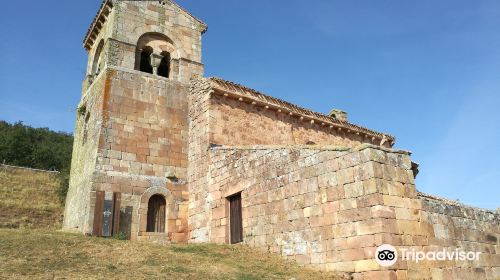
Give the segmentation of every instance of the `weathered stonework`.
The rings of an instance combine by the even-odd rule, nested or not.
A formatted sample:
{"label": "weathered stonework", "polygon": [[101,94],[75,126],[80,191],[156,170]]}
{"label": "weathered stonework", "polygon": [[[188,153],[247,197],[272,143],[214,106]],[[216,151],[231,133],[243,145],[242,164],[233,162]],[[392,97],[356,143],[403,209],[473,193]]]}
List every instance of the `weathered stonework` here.
{"label": "weathered stonework", "polygon": [[[176,4],[157,1],[105,1],[96,22],[101,26],[99,31],[89,32],[94,36],[90,44],[88,36],[85,43],[89,53],[88,73],[83,86],[83,93],[79,108],[73,157],[72,172],[64,225],[65,229],[76,229],[87,234],[93,233],[96,192],[104,192],[108,198],[113,193],[121,193],[120,231],[125,233],[132,239],[186,242],[188,237],[187,218],[188,199],[187,174],[188,103],[187,99],[190,79],[203,74],[203,66],[201,62],[201,35],[203,24],[178,8]],[[137,71],[137,53],[145,44],[171,53],[169,78]],[[146,233],[146,219],[149,197],[145,198],[152,190],[164,196],[167,203],[166,212],[166,234]],[[158,40],[155,34],[160,34],[165,40]]]}
{"label": "weathered stonework", "polygon": [[[319,114],[239,85],[216,78],[202,78],[201,37],[207,26],[171,1],[117,1],[105,0],[83,43],[89,52],[89,66],[78,111],[71,179],[63,228],[89,234],[100,233],[101,219],[112,215],[113,231],[126,233],[130,239],[158,242],[230,243],[231,214],[229,198],[241,193],[243,243],[275,253],[317,269],[344,272],[357,279],[500,279],[500,214],[469,207],[418,192],[415,185],[415,167],[408,152],[393,150],[394,137],[349,123],[345,112],[334,109],[330,115]],[[389,269],[379,266],[374,257],[376,248],[383,244],[426,251],[459,248],[482,253],[479,262],[454,261],[422,262],[400,261]],[[169,77],[160,77],[159,55],[169,54]],[[152,200],[161,196],[165,203],[156,220],[151,219]],[[147,48],[152,69],[146,74],[141,63]],[[120,206],[102,210],[103,200]],[[156,232],[149,229],[151,220],[162,225]]]}

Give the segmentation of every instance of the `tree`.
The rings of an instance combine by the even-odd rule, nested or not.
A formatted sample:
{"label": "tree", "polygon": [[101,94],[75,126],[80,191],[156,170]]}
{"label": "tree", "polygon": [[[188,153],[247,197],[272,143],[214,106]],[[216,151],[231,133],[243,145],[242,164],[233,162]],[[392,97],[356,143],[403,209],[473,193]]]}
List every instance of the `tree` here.
{"label": "tree", "polygon": [[34,128],[25,125],[21,122],[10,124],[4,121],[0,121],[0,163],[5,163],[11,165],[47,170],[56,170],[60,171],[58,176],[60,183],[57,192],[63,203],[69,186],[69,173],[71,161],[73,138],[69,133],[51,131],[47,128]]}

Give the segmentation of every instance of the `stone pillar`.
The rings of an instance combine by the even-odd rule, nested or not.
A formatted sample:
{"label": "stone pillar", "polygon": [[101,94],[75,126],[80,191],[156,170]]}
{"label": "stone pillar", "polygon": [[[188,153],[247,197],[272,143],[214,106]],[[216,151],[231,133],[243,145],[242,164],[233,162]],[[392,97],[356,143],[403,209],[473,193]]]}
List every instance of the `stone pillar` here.
{"label": "stone pillar", "polygon": [[163,57],[161,55],[153,54],[155,53],[151,54],[151,64],[153,68],[153,73],[154,75],[158,75],[158,69],[159,67]]}

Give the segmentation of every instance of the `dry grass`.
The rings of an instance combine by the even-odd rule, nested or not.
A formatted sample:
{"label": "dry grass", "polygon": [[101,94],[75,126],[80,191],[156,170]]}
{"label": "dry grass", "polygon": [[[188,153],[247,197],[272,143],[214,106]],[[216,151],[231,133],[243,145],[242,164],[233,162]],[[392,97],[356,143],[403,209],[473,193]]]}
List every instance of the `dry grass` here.
{"label": "dry grass", "polygon": [[175,245],[165,246],[145,243],[121,241],[109,239],[93,238],[51,231],[0,229],[0,279],[293,279],[341,279],[331,274],[317,272],[300,267],[294,263],[285,261],[279,257],[242,246],[198,245]]}
{"label": "dry grass", "polygon": [[57,179],[52,175],[21,170],[0,170],[0,279],[194,279],[333,279],[339,279],[335,275],[317,272],[300,267],[294,263],[286,261],[278,256],[239,246],[197,245],[175,245],[169,246],[86,237],[54,231],[60,227],[63,210],[54,191],[57,185]]}
{"label": "dry grass", "polygon": [[35,172],[19,169],[9,169],[0,168],[0,228],[59,228],[62,220],[63,207],[59,202],[55,190],[58,184],[55,176],[48,173],[39,172]]}

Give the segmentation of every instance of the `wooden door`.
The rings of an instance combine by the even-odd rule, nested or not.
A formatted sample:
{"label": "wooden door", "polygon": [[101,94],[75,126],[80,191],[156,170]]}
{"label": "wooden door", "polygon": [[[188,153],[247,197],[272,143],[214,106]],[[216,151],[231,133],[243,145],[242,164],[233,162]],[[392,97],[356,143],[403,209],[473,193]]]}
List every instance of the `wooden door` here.
{"label": "wooden door", "polygon": [[230,206],[230,236],[231,244],[235,244],[243,242],[243,231],[242,214],[242,210],[241,193],[236,195],[235,195],[228,198]]}
{"label": "wooden door", "polygon": [[120,233],[120,224],[121,204],[121,193],[114,193],[113,196],[113,216],[112,231],[112,235],[115,235]]}
{"label": "wooden door", "polygon": [[155,195],[150,198],[148,205],[147,222],[147,232],[151,232],[164,233],[165,231],[165,226],[166,220],[165,221],[166,208],[166,202],[163,196],[159,195]]}
{"label": "wooden door", "polygon": [[105,191],[96,191],[96,198],[95,203],[94,214],[93,235],[99,237],[109,237],[115,234],[119,234],[119,225],[121,198],[121,193],[113,193],[113,197],[112,200],[105,200]]}
{"label": "wooden door", "polygon": [[98,237],[102,236],[102,231],[103,213],[105,196],[105,192],[103,191],[96,191],[96,195],[94,213],[94,214],[93,235]]}

